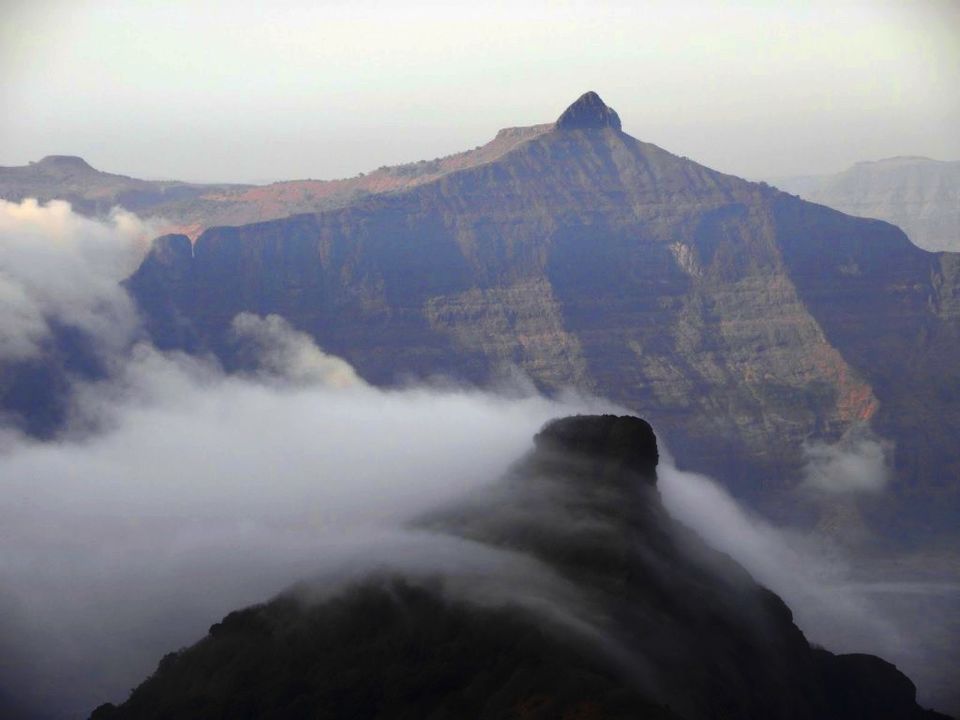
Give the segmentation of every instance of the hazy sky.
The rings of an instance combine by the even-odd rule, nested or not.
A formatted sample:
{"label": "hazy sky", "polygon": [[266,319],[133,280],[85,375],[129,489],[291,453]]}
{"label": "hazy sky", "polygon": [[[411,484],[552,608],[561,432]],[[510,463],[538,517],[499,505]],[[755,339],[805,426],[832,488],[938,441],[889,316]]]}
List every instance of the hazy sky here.
{"label": "hazy sky", "polygon": [[96,167],[145,177],[245,181],[301,177],[340,178],[383,165],[441,156],[487,142],[500,127],[551,121],[579,94],[592,88],[620,112],[626,132],[721,170],[750,177],[837,171],[856,161],[907,153],[960,160],[960,1],[842,3],[574,2],[304,2],[97,0],[0,0],[0,165],[18,165],[54,153],[82,155]]}

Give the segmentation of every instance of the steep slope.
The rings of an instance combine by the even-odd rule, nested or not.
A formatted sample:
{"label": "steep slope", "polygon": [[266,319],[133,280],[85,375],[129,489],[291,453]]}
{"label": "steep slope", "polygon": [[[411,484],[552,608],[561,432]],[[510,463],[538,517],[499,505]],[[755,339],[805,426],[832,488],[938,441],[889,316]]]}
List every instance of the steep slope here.
{"label": "steep slope", "polygon": [[774,185],[809,200],[826,205],[852,215],[880,219],[899,226],[917,246],[932,251],[960,251],[960,161],[946,162],[920,157],[896,157],[878,161],[858,163],[844,172],[834,175],[771,179]]}
{"label": "steep slope", "polygon": [[17,201],[33,196],[43,202],[54,199],[69,200],[77,212],[90,215],[106,215],[115,205],[136,212],[142,217],[162,220],[163,231],[184,233],[193,238],[208,227],[216,225],[238,225],[346,206],[370,195],[401,190],[432,181],[448,173],[495,160],[520,143],[549,129],[550,125],[502,129],[493,140],[474,149],[429,161],[382,167],[372,172],[339,180],[293,180],[259,186],[238,184],[201,184],[172,181],[146,181],[96,170],[79,157],[50,156],[24,167],[0,167],[0,198]]}
{"label": "steep slope", "polygon": [[526,140],[494,162],[452,173],[409,191],[374,197],[341,210],[234,228],[212,228],[191,245],[185,236],[162,237],[129,283],[160,346],[214,351],[231,364],[229,322],[237,312],[279,313],[379,384],[441,372],[483,384],[506,365],[519,366],[547,391],[571,385],[603,395],[649,416],[687,466],[719,475],[736,492],[777,512],[797,514],[791,488],[801,475],[805,441],[835,441],[858,425],[870,422],[892,443],[908,443],[911,452],[896,452],[897,491],[915,502],[891,516],[885,531],[896,535],[900,526],[955,528],[960,512],[960,404],[960,351],[957,256],[929,254],[913,246],[897,228],[878,221],[858,219],[698,165],[620,132],[617,115],[588,93],[552,129]]}
{"label": "steep slope", "polygon": [[195,646],[163,658],[156,672],[120,706],[100,706],[91,720],[170,718],[563,718],[762,719],[939,718],[917,706],[913,684],[887,662],[865,655],[836,656],[808,645],[781,599],[754,582],[741,567],[668,518],[656,490],[657,445],[650,425],[634,417],[580,416],[551,422],[536,438],[536,448],[492,489],[420,521],[435,534],[457,536],[500,559],[481,575],[452,570],[376,575],[339,590],[312,581],[264,605],[230,614]]}

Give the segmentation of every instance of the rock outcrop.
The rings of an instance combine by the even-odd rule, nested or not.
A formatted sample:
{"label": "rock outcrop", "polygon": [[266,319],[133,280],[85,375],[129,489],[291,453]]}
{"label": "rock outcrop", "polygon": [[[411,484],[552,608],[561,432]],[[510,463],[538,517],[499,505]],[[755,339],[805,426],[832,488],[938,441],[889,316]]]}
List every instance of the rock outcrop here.
{"label": "rock outcrop", "polygon": [[98,173],[82,158],[77,156],[61,155],[50,155],[33,164],[33,169],[40,174],[65,177],[76,175],[88,175]]}
{"label": "rock outcrop", "polygon": [[617,113],[611,108],[607,106],[595,92],[589,91],[583,95],[566,109],[556,121],[555,127],[560,130],[612,128],[616,130],[621,130],[621,121]]}
{"label": "rock outcrop", "polygon": [[602,480],[611,476],[619,483],[626,473],[633,472],[638,474],[650,483],[656,483],[656,468],[659,458],[655,434],[649,423],[637,417],[605,415],[596,417],[575,416],[557,420],[551,423],[534,438],[535,447],[542,453],[559,452],[568,457],[579,457],[590,463],[592,477]]}

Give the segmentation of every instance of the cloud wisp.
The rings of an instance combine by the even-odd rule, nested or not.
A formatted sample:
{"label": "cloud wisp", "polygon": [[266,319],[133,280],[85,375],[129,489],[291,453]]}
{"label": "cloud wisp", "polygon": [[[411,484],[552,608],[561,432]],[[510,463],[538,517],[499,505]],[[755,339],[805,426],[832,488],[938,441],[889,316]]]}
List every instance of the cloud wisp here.
{"label": "cloud wisp", "polygon": [[[944,629],[960,618],[960,594],[955,575],[934,574],[934,580],[917,581],[907,569],[873,556],[862,556],[810,531],[777,527],[740,505],[725,488],[707,476],[678,470],[668,456],[661,464],[659,488],[667,509],[676,519],[695,530],[708,544],[732,556],[758,580],[782,597],[793,612],[795,621],[810,641],[838,653],[874,653],[895,664],[917,684],[921,704],[945,708],[957,707],[959,701],[953,671],[960,658],[956,647],[943,639]],[[812,488],[805,482],[795,490],[803,497],[814,491],[835,499],[839,492],[880,492],[882,486],[864,482],[869,478],[885,477],[880,444],[869,438],[850,446],[823,446],[818,457],[826,461],[817,467],[817,478],[830,489]],[[927,563],[913,561],[909,566],[923,569]]]}
{"label": "cloud wisp", "polygon": [[805,448],[807,462],[803,484],[805,489],[829,495],[869,493],[878,493],[885,489],[890,477],[883,445],[865,428],[854,428],[853,432],[836,444],[810,443]]}

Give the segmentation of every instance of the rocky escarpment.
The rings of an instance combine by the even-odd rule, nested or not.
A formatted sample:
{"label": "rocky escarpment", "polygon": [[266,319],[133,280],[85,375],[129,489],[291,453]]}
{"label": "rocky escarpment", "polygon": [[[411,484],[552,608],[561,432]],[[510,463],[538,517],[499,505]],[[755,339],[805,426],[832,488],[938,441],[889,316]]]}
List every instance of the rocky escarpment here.
{"label": "rocky escarpment", "polygon": [[264,605],[230,614],[196,645],[163,658],[156,672],[122,704],[98,707],[91,720],[218,717],[437,718],[653,718],[672,720],[811,718],[935,719],[943,716],[918,708],[912,683],[887,662],[864,655],[838,656],[809,646],[780,598],[755,583],[738,565],[671,521],[661,506],[656,487],[657,442],[649,425],[635,417],[582,416],[551,422],[536,438],[535,449],[492,488],[418,521],[436,537],[468,538],[461,553],[484,552],[500,559],[484,572],[428,569],[413,574],[387,571],[338,591],[311,581]]}
{"label": "rocky escarpment", "polygon": [[871,422],[887,440],[897,469],[896,492],[906,499],[881,525],[890,535],[956,526],[960,511],[959,405],[952,400],[960,383],[960,349],[951,256],[934,256],[915,247],[892,225],[852,217],[698,165],[622,133],[609,113],[589,94],[574,104],[558,127],[526,138],[493,162],[452,172],[411,190],[374,197],[340,210],[235,228],[212,228],[191,247],[186,237],[163,239],[129,282],[159,345],[216,353],[232,364],[227,332],[237,312],[278,313],[378,384],[440,373],[483,384],[506,366],[520,367],[546,392],[571,386],[602,395],[651,417],[685,466],[717,475],[735,492],[779,514],[795,513],[796,503],[788,491],[801,479],[805,443],[836,441],[857,426]]}

